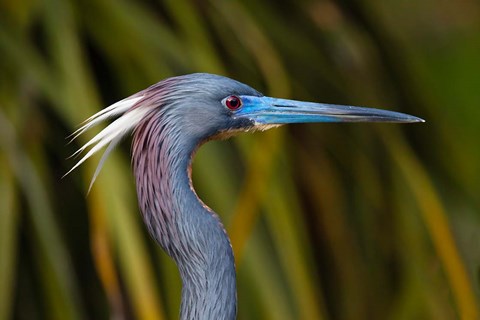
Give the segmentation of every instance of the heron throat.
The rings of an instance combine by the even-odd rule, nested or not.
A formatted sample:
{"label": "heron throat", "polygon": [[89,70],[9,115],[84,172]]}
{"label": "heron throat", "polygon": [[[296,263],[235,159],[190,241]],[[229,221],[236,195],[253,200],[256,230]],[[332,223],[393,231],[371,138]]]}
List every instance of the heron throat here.
{"label": "heron throat", "polygon": [[174,122],[168,121],[168,114],[157,112],[143,120],[135,131],[132,149],[132,161],[140,209],[145,223],[151,235],[175,261],[179,269],[183,284],[180,319],[236,319],[236,289],[235,268],[233,254],[229,239],[217,215],[200,201],[192,187],[190,172],[192,158],[201,141],[181,134]]}

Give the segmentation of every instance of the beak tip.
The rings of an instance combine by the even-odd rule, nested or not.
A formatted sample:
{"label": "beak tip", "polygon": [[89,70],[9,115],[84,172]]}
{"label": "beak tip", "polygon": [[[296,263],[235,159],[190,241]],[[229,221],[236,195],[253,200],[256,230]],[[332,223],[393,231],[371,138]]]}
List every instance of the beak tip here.
{"label": "beak tip", "polygon": [[407,114],[403,114],[402,112],[401,117],[397,120],[400,120],[397,122],[410,123],[424,123],[427,122],[423,119],[422,118]]}

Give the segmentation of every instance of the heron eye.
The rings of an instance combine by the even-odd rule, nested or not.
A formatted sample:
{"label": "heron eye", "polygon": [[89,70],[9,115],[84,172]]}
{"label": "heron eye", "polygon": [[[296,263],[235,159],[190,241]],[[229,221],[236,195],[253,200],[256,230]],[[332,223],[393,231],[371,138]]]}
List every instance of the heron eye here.
{"label": "heron eye", "polygon": [[242,100],[237,96],[234,95],[230,96],[225,99],[225,106],[231,110],[236,110],[240,108],[242,104]]}

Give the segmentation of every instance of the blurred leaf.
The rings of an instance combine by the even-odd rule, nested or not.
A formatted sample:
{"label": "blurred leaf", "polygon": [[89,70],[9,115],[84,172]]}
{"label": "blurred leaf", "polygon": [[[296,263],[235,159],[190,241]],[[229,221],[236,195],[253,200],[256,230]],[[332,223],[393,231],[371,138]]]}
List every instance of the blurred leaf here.
{"label": "blurred leaf", "polygon": [[384,131],[383,134],[393,156],[402,170],[417,200],[423,218],[426,226],[430,233],[431,239],[444,266],[446,273],[451,285],[454,297],[458,305],[459,312],[461,319],[475,319],[479,315],[475,296],[471,284],[472,283],[456,247],[455,241],[450,230],[446,214],[443,209],[443,206],[430,182],[427,174],[412,154],[408,148],[398,136]]}
{"label": "blurred leaf", "polygon": [[[14,293],[15,266],[16,264],[18,251],[16,240],[18,233],[18,227],[19,213],[16,201],[16,192],[14,178],[11,172],[8,162],[4,157],[0,156],[0,258],[0,283],[2,284],[0,287],[0,319],[9,319],[12,312],[12,304]],[[3,143],[0,142],[0,150],[6,151],[7,148],[3,148]]]}
{"label": "blurred leaf", "polygon": [[30,217],[33,228],[32,241],[35,245],[39,266],[45,286],[44,291],[47,300],[46,304],[50,307],[49,312],[51,319],[75,319],[84,317],[79,298],[79,294],[73,271],[72,265],[53,215],[52,209],[36,168],[24,151],[18,148],[19,144],[16,138],[13,128],[6,118],[0,112],[1,143],[8,156],[9,163],[27,200],[30,210]]}

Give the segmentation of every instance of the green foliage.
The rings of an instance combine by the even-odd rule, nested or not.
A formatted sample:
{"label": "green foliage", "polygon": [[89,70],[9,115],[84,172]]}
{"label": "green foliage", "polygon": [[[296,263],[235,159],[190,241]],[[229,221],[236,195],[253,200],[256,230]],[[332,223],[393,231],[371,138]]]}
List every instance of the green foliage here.
{"label": "green foliage", "polygon": [[113,152],[88,197],[86,193],[96,162],[92,160],[68,177],[60,178],[75,162],[67,158],[85,139],[67,145],[65,139],[81,121],[98,110],[168,76],[200,71],[224,74],[249,84],[269,95],[295,99],[380,107],[407,112],[427,119],[426,124],[404,125],[378,124],[349,124],[297,125],[205,145],[199,152],[194,163],[194,183],[201,198],[220,214],[233,240],[239,281],[239,319],[475,319],[479,317],[480,276],[480,155],[479,138],[480,72],[480,5],[472,0],[457,2],[348,1],[186,0],[148,1],[66,0],[0,1],[0,319],[177,319],[181,285],[175,265],[147,235],[138,212],[127,146]]}

